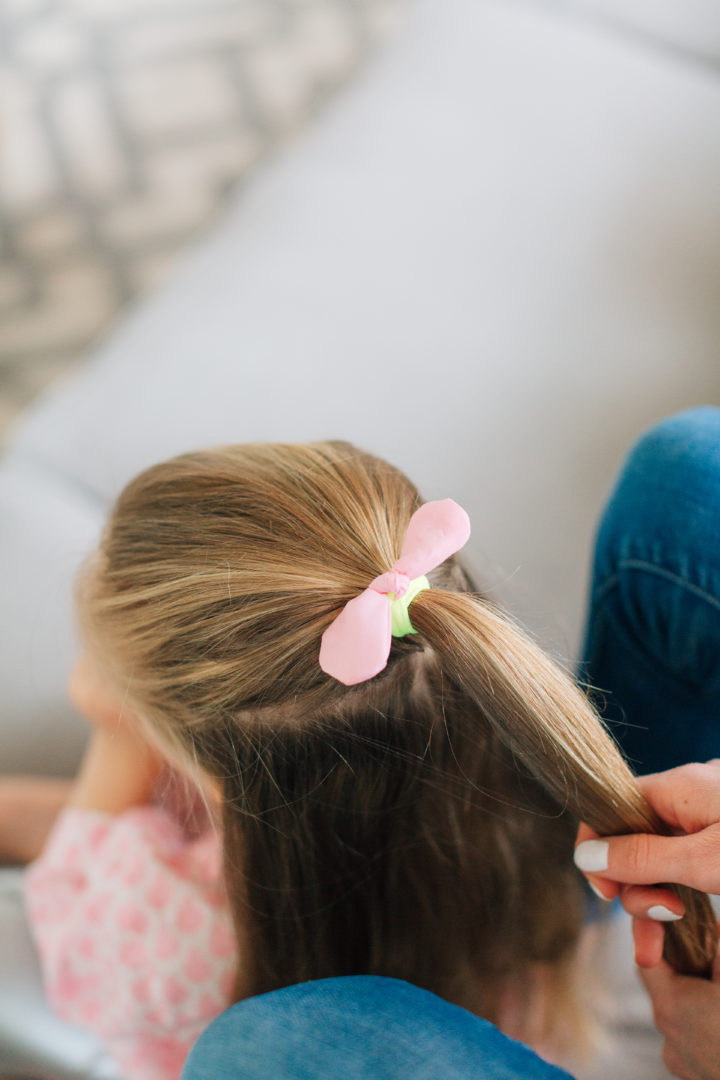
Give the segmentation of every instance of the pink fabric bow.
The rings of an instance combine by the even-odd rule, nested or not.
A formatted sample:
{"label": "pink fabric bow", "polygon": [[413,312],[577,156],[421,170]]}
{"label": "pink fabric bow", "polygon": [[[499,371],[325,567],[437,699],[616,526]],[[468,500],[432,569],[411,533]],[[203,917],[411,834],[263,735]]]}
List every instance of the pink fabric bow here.
{"label": "pink fabric bow", "polygon": [[411,581],[429,572],[463,547],[470,536],[470,523],[467,513],[451,499],[425,503],[411,517],[400,557],[389,571],[378,576],[363,593],[348,602],[338,616],[323,634],[319,659],[322,670],[348,687],[372,678],[386,666],[391,646],[391,603],[387,594],[404,595]]}

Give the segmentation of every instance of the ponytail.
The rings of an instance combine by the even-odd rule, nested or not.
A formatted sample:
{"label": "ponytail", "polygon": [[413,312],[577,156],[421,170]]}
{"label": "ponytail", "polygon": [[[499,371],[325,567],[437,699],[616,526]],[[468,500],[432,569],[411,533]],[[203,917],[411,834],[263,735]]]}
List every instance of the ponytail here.
{"label": "ponytail", "polygon": [[[664,830],[588,702],[569,677],[487,602],[467,593],[472,584],[454,556],[428,573],[433,587],[420,592],[409,611],[416,634],[393,640],[387,667],[369,681],[347,687],[324,673],[318,661],[321,637],[345,605],[394,563],[421,498],[408,478],[388,464],[343,443],[233,445],[181,456],[141,473],[121,494],[104,533],[100,556],[89,564],[78,589],[82,631],[96,664],[168,755],[221,792],[224,876],[240,954],[233,1000],[311,979],[362,973],[402,978],[497,1023],[512,1013],[523,1021],[515,1034],[536,1046],[532,1002],[542,997],[548,1030],[570,1030],[575,991],[570,978],[584,919],[585,892],[571,857],[578,818],[602,833]],[[681,972],[706,973],[718,938],[707,897],[678,887],[688,914],[666,932],[666,956]]]}
{"label": "ponytail", "polygon": [[[601,835],[641,832],[668,835],[670,830],[644,799],[628,765],[581,691],[542,651],[488,602],[464,593],[430,590],[420,594],[412,606],[412,623],[437,653],[441,669],[453,684],[471,699],[505,745],[559,803]],[[708,896],[684,886],[669,885],[686,906],[686,917],[665,927],[665,958],[679,973],[709,976],[717,947],[717,923]]]}

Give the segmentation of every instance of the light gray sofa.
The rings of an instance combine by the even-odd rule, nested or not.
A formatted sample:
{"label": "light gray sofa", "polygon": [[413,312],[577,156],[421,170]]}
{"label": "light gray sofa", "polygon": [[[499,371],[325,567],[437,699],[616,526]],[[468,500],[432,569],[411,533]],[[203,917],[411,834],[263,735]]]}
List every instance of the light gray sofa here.
{"label": "light gray sofa", "polygon": [[80,558],[95,542],[108,504],[134,472],[160,458],[197,446],[232,441],[343,437],[384,455],[411,473],[428,497],[452,496],[469,510],[474,531],[468,553],[481,579],[551,646],[569,658],[576,646],[593,521],[620,456],[635,433],[667,412],[702,401],[720,401],[717,286],[720,282],[720,80],[684,60],[549,6],[503,0],[416,0],[402,33],[382,50],[357,81],[244,189],[217,227],[197,245],[170,283],[127,317],[78,374],[37,402],[15,428],[0,470],[2,769],[68,774],[76,764],[86,732],[64,703],[64,680],[73,652],[70,581]]}
{"label": "light gray sofa", "polygon": [[545,640],[569,656],[575,647],[593,520],[620,455],[635,432],[670,410],[720,396],[717,287],[720,280],[720,123],[720,79],[633,40],[525,3],[417,0],[402,31],[304,135],[259,174],[165,288],[131,313],[77,375],[45,396],[17,425],[1,468],[3,759],[6,768],[66,771],[77,757],[83,729],[69,736],[61,688],[71,652],[69,581],[80,556],[94,541],[106,506],[129,476],[154,460],[197,445],[231,441],[342,436],[381,453],[409,471],[430,498],[450,494],[469,508],[474,530],[469,554],[481,574]]}

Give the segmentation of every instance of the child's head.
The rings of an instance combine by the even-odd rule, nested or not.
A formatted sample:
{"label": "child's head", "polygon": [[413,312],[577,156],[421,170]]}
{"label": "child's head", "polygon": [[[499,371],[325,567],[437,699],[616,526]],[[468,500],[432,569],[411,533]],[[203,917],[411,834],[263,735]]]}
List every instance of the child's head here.
{"label": "child's head", "polygon": [[566,963],[577,940],[582,916],[582,890],[570,858],[577,814],[603,832],[653,827],[632,777],[582,694],[551,661],[487,601],[469,593],[470,581],[455,557],[428,575],[433,587],[419,594],[410,608],[416,635],[394,640],[387,668],[370,681],[348,688],[325,674],[317,663],[322,634],[348,602],[395,562],[420,496],[406,477],[386,463],[343,443],[231,446],[185,455],[149,469],[127,486],[113,510],[97,557],[88,564],[78,589],[83,634],[100,669],[173,760],[212,779],[221,789],[226,881],[240,940],[245,946],[236,996],[324,976],[371,972],[404,978],[496,1020],[504,992],[522,999],[523,989]]}

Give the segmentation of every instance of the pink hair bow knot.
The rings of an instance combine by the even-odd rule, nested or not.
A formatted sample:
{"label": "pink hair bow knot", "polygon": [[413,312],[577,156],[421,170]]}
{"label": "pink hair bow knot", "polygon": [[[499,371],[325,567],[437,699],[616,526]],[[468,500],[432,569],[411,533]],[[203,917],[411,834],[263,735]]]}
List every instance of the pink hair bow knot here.
{"label": "pink hair bow knot", "polygon": [[[321,670],[348,686],[369,680],[385,668],[391,648],[393,613],[391,601],[404,597],[409,590],[414,595],[429,584],[418,580],[464,546],[470,535],[470,523],[467,513],[451,499],[425,503],[411,517],[401,554],[391,569],[374,579],[363,593],[348,602],[340,613],[323,634],[319,659]],[[401,633],[414,632],[411,627]]]}

